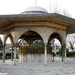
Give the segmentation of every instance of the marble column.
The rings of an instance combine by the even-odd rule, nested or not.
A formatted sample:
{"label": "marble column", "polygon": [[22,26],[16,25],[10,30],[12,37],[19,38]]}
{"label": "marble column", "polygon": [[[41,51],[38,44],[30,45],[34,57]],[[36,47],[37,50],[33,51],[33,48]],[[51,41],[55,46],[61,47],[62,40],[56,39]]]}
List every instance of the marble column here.
{"label": "marble column", "polygon": [[66,44],[64,44],[64,64],[66,61]]}
{"label": "marble column", "polygon": [[14,65],[16,65],[16,51],[17,43],[15,43],[14,46]]}
{"label": "marble column", "polygon": [[3,47],[3,63],[5,63],[5,44]]}
{"label": "marble column", "polygon": [[47,44],[45,42],[44,53],[45,57],[44,58],[44,62],[45,60],[44,64],[47,65]]}
{"label": "marble column", "polygon": [[66,60],[66,44],[63,44],[62,49],[62,62],[65,62]]}
{"label": "marble column", "polygon": [[11,61],[13,61],[13,47],[12,45],[11,54]]}

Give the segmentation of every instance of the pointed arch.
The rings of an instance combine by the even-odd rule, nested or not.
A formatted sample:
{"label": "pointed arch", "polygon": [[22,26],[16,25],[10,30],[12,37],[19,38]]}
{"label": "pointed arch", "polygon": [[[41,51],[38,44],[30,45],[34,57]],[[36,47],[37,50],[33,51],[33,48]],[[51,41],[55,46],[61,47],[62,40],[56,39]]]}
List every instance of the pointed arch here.
{"label": "pointed arch", "polygon": [[[29,35],[34,35],[33,34],[36,36],[33,38],[37,38],[43,40],[42,36],[37,32],[33,30],[29,30],[24,32],[23,32],[18,36],[17,40],[18,42],[18,39],[22,37],[23,39],[23,35],[24,36],[28,35],[28,39],[29,37]],[[25,38],[25,39],[26,39],[27,38]],[[33,39],[33,41],[34,41],[34,40]]]}
{"label": "pointed arch", "polygon": [[62,44],[63,44],[65,40],[63,36],[61,36],[63,35],[58,32],[53,32],[49,37],[48,42],[49,42],[53,39],[55,38],[59,40],[62,46]]}
{"label": "pointed arch", "polygon": [[4,38],[4,46],[6,43],[6,41],[9,36],[11,43],[12,47],[13,45],[14,44],[12,35],[9,33],[5,35]]}

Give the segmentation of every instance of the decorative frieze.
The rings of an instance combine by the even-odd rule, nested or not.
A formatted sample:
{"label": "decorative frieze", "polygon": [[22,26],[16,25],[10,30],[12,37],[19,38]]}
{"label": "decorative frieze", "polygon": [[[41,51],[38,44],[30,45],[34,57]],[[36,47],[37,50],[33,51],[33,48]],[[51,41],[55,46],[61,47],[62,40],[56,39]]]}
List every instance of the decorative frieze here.
{"label": "decorative frieze", "polygon": [[36,26],[34,27],[39,26],[44,26],[56,28],[66,30],[68,26],[68,25],[63,23],[57,22],[50,20],[29,20],[25,21],[14,21],[7,23],[1,27],[3,29],[1,30],[5,30],[4,31],[13,27],[18,27],[18,26],[20,27],[27,26],[25,27],[30,26]]}

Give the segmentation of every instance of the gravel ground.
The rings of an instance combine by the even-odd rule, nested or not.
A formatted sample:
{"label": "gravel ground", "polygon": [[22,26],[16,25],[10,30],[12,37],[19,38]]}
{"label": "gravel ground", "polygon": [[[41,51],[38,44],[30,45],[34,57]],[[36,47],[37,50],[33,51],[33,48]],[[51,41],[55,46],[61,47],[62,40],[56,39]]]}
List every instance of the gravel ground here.
{"label": "gravel ground", "polygon": [[13,62],[9,61],[11,60],[6,60],[6,63],[2,63],[2,60],[0,60],[0,75],[75,75],[75,59],[71,58],[67,58],[66,61],[66,63],[62,62],[61,63],[61,59],[57,57],[55,58],[55,62],[50,62],[52,61],[48,62],[48,63],[45,67],[44,63],[36,63],[30,62],[26,63],[28,62],[23,62],[21,63],[17,62],[17,65],[13,65]]}

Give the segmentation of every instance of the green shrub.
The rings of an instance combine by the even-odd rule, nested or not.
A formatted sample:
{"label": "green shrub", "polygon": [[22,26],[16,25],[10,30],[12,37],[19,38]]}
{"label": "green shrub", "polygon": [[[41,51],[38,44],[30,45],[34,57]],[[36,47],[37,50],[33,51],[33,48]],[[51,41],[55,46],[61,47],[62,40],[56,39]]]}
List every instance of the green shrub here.
{"label": "green shrub", "polygon": [[7,56],[11,57],[11,53],[6,53],[6,58]]}
{"label": "green shrub", "polygon": [[2,57],[2,53],[0,53],[0,57]]}
{"label": "green shrub", "polygon": [[71,57],[75,56],[75,52],[73,50],[71,53],[70,51],[67,55],[68,57],[71,56],[73,56]]}
{"label": "green shrub", "polygon": [[62,56],[62,48],[59,48],[59,55]]}
{"label": "green shrub", "polygon": [[[59,55],[62,56],[62,48],[59,48]],[[69,49],[67,47],[66,50],[66,56],[69,52]]]}

